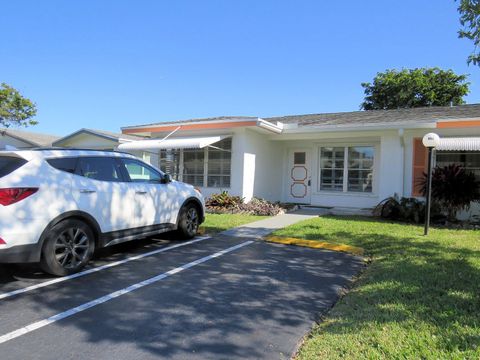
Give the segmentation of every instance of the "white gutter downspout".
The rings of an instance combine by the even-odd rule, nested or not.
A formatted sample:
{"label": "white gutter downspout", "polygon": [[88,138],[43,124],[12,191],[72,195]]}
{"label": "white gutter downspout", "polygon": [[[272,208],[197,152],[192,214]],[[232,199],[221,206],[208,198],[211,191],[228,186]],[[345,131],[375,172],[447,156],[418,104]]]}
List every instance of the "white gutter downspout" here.
{"label": "white gutter downspout", "polygon": [[402,172],[401,170],[402,176],[402,197],[404,197],[406,193],[405,173],[406,159],[406,157],[405,150],[406,152],[405,145],[404,129],[402,128],[398,130],[398,135],[400,139],[400,142],[402,150]]}

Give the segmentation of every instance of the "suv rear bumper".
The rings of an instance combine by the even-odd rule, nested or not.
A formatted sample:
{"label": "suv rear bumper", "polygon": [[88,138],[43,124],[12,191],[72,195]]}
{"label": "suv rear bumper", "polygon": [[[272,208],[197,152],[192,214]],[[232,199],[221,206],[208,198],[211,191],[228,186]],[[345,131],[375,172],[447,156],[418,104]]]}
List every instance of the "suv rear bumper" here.
{"label": "suv rear bumper", "polygon": [[4,249],[0,249],[0,263],[23,263],[40,262],[41,248],[38,244],[29,244],[27,245],[19,245]]}

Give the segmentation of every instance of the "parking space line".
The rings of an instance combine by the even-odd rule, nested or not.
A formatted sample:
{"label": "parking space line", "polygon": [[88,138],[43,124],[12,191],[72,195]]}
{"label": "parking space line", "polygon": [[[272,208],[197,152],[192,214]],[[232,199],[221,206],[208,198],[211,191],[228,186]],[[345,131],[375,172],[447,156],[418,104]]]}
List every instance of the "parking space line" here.
{"label": "parking space line", "polygon": [[76,314],[93,307],[104,303],[123,295],[160,281],[170,276],[208,261],[239,249],[245,246],[252,244],[255,241],[246,241],[244,242],[191,262],[151,278],[127,287],[91,301],[76,307],[50,317],[31,324],[6,334],[0,337],[0,344],[21,336]]}
{"label": "parking space line", "polygon": [[48,286],[87,275],[107,269],[133,261],[164,252],[199,242],[211,238],[207,236],[204,236],[185,242],[152,251],[134,256],[121,260],[109,263],[102,266],[97,267],[93,268],[74,274],[46,281],[39,284],[32,285],[27,287],[15,290],[5,293],[0,293],[0,300],[24,293]]}

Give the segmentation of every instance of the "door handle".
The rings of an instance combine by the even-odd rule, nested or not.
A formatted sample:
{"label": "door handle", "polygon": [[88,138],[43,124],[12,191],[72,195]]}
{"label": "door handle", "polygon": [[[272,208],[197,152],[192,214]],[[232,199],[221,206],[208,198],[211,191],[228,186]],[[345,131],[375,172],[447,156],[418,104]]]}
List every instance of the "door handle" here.
{"label": "door handle", "polygon": [[311,186],[311,180],[309,178],[308,182],[308,186]]}
{"label": "door handle", "polygon": [[80,192],[81,193],[88,194],[92,193],[96,193],[96,191],[94,190],[85,189],[81,189]]}
{"label": "door handle", "polygon": [[147,194],[147,191],[136,191],[136,194],[143,195]]}

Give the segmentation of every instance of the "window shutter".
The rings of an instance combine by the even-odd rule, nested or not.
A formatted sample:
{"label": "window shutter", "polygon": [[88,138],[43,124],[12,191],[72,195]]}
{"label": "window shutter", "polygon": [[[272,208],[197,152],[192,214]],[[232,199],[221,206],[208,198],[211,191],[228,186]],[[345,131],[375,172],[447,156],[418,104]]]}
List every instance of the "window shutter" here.
{"label": "window shutter", "polygon": [[413,180],[412,185],[412,196],[423,196],[422,194],[421,187],[419,183],[423,177],[423,173],[427,171],[427,149],[423,145],[422,138],[413,138],[413,167],[412,176]]}

